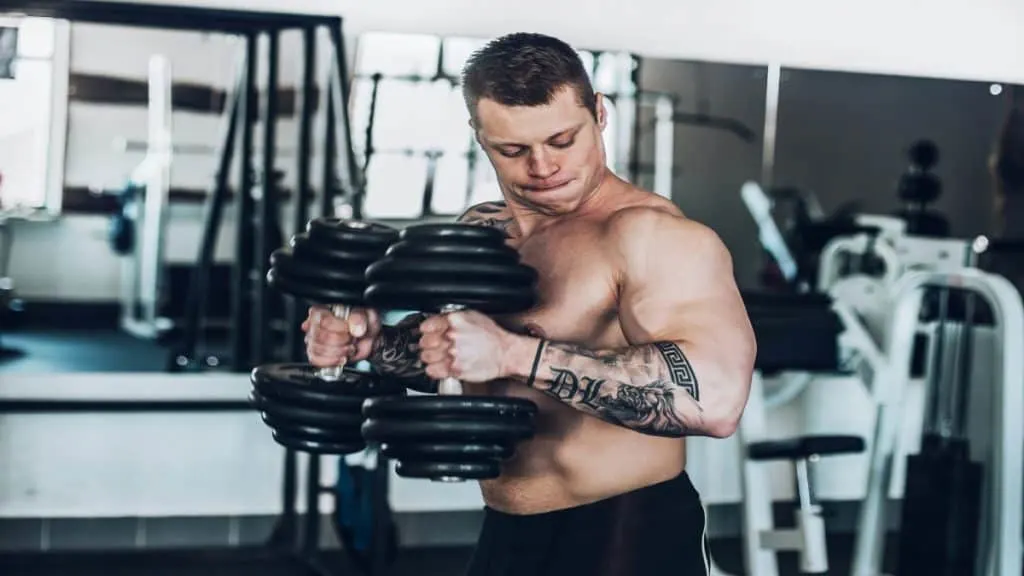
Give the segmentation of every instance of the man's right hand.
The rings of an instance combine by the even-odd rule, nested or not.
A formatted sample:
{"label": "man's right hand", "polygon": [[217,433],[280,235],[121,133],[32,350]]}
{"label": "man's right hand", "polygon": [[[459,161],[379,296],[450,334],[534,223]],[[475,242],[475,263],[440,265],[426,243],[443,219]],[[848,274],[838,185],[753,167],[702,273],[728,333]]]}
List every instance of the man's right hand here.
{"label": "man's right hand", "polygon": [[306,350],[310,363],[316,367],[330,367],[364,360],[371,355],[375,342],[381,331],[381,320],[379,314],[372,309],[352,308],[346,320],[333,315],[328,307],[314,306],[309,309],[308,315],[301,328],[306,334]]}

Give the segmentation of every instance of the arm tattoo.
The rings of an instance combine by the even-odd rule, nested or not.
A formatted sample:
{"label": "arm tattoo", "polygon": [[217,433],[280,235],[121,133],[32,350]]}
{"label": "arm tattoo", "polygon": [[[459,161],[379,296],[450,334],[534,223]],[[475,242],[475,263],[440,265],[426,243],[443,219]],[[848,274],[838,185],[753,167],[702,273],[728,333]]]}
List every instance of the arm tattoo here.
{"label": "arm tattoo", "polygon": [[503,231],[508,236],[510,233],[509,229],[514,220],[508,212],[507,206],[504,201],[496,201],[494,202],[487,202],[474,206],[458,218],[458,222],[473,225],[496,228]]}
{"label": "arm tattoo", "polygon": [[613,423],[651,435],[673,437],[700,433],[704,423],[703,409],[700,404],[698,383],[690,363],[679,346],[671,342],[661,342],[620,350],[596,351],[565,343],[546,342],[533,386],[544,393],[576,408]]}
{"label": "arm tattoo", "polygon": [[423,365],[419,357],[419,326],[426,318],[426,314],[416,313],[404,318],[393,326],[384,326],[368,361],[381,375],[412,380],[409,387],[419,390],[428,391],[435,384],[426,376]]}

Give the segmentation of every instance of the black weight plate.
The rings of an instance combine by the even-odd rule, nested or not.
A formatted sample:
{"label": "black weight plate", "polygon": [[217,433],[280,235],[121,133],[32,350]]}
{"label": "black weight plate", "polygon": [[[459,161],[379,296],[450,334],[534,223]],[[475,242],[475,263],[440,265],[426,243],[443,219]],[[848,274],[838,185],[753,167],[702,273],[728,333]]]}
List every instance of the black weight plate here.
{"label": "black weight plate", "polygon": [[526,287],[462,283],[421,282],[414,285],[403,283],[388,283],[370,284],[364,293],[364,302],[376,308],[429,311],[441,311],[446,305],[460,305],[487,314],[505,314],[527,311],[536,304],[536,296],[533,290]]}
{"label": "black weight plate", "polygon": [[296,259],[305,262],[318,262],[337,265],[343,263],[348,263],[352,265],[371,262],[385,253],[388,245],[382,246],[355,244],[346,244],[338,245],[316,242],[303,233],[291,237],[290,246]]}
{"label": "black weight plate", "polygon": [[507,237],[504,232],[496,228],[465,224],[436,224],[423,224],[408,226],[400,232],[399,239],[416,242],[452,241],[456,242],[479,245],[503,245]]}
{"label": "black weight plate", "polygon": [[313,440],[331,442],[342,442],[363,441],[360,431],[358,426],[348,426],[340,428],[328,428],[312,426],[306,426],[275,417],[267,413],[262,413],[262,420],[270,428],[282,434],[297,438],[301,437]]}
{"label": "black weight plate", "polygon": [[287,270],[272,267],[268,274],[268,282],[272,283],[274,288],[282,292],[286,289],[293,291],[297,290],[305,294],[312,294],[343,293],[354,294],[365,290],[367,283],[362,279],[345,281],[333,280],[315,277],[314,275],[293,275],[294,270]]}
{"label": "black weight plate", "polygon": [[365,442],[359,441],[345,442],[337,443],[316,441],[302,438],[291,437],[286,434],[282,435],[272,430],[272,435],[275,441],[280,445],[301,452],[316,454],[333,455],[345,455],[359,452],[365,449]]}
{"label": "black weight plate", "polygon": [[251,401],[254,408],[268,417],[277,421],[288,421],[297,426],[305,426],[337,429],[358,427],[364,421],[360,413],[353,411],[331,411],[317,410],[276,402],[253,391],[251,395]]}
{"label": "black weight plate", "polygon": [[531,418],[537,413],[538,407],[534,402],[528,399],[516,397],[477,396],[461,395],[450,395],[446,396],[414,396],[402,398],[392,397],[380,397],[368,399],[363,405],[363,415],[369,418],[398,419],[411,418],[422,419],[440,416],[454,416],[467,417],[478,416],[486,418],[509,419]]}
{"label": "black weight plate", "polygon": [[393,459],[407,461],[477,461],[486,459],[499,460],[505,460],[514,454],[514,446],[491,443],[432,443],[401,442],[393,444],[384,444],[381,449],[382,455]]}
{"label": "black weight plate", "polygon": [[532,422],[518,419],[509,420],[493,419],[489,420],[462,418],[450,418],[431,420],[384,419],[367,418],[361,427],[364,439],[384,443],[394,442],[399,443],[413,439],[417,441],[437,441],[441,442],[456,441],[511,441],[529,438],[533,433],[534,428]]}
{"label": "black weight plate", "polygon": [[472,480],[495,478],[500,475],[500,463],[495,461],[467,462],[411,462],[397,461],[396,466],[396,474],[401,477],[438,479],[449,478]]}
{"label": "black weight plate", "polygon": [[417,259],[424,258],[456,258],[460,260],[481,259],[497,263],[502,262],[514,263],[519,261],[519,255],[517,251],[506,245],[494,246],[484,245],[480,246],[450,242],[415,243],[407,241],[400,241],[391,245],[384,255],[399,258]]}
{"label": "black weight plate", "polygon": [[268,284],[276,290],[294,297],[322,304],[343,304],[353,306],[362,304],[363,291],[358,289],[362,286],[357,285],[343,288],[339,286],[330,288],[312,285],[291,278],[278,275],[275,269],[270,269],[267,278]]}
{"label": "black weight plate", "polygon": [[323,241],[338,244],[362,244],[385,247],[397,239],[399,233],[397,229],[378,223],[368,221],[347,219],[335,217],[320,217],[307,222],[306,230],[310,238],[315,238],[317,242]]}
{"label": "black weight plate", "polygon": [[463,261],[456,259],[398,259],[391,257],[385,257],[370,265],[366,270],[366,279],[368,283],[414,283],[428,281],[456,281],[460,278],[471,278],[475,281],[498,283],[505,285],[532,286],[538,279],[537,272],[530,267],[516,263],[495,263],[484,261]]}
{"label": "black weight plate", "polygon": [[263,364],[253,369],[250,374],[250,380],[256,389],[271,391],[278,395],[287,394],[278,390],[284,387],[298,388],[333,395],[340,403],[346,395],[355,398],[373,396],[383,393],[395,387],[395,383],[383,383],[375,373],[357,371],[348,367],[344,368],[340,379],[335,381],[323,380],[316,375],[317,369],[308,364],[295,363]]}
{"label": "black weight plate", "polygon": [[343,283],[364,283],[366,266],[362,260],[354,265],[340,265],[333,263],[304,261],[296,259],[291,248],[279,248],[272,253],[270,260],[271,268],[277,271],[277,274],[292,278],[311,278],[324,283],[338,282]]}

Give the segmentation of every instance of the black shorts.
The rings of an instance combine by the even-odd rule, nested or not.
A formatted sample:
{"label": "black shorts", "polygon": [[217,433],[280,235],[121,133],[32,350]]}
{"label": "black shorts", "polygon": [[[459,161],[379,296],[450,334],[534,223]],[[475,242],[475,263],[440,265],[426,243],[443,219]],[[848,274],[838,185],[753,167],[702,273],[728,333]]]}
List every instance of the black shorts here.
{"label": "black shorts", "polygon": [[706,538],[706,518],[699,495],[685,472],[674,479],[587,505],[537,515],[510,515],[485,507],[485,517],[479,540],[468,570],[468,576],[545,576],[549,575],[608,576],[708,576],[710,556]]}

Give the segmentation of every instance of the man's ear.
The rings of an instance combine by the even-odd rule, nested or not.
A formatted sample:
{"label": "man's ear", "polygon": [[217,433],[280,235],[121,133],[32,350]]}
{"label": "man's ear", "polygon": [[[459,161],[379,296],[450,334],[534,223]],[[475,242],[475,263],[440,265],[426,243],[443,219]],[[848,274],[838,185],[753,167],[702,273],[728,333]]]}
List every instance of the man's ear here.
{"label": "man's ear", "polygon": [[595,94],[596,98],[596,105],[597,121],[602,132],[606,128],[607,122],[607,110],[605,104],[605,96],[599,92]]}

